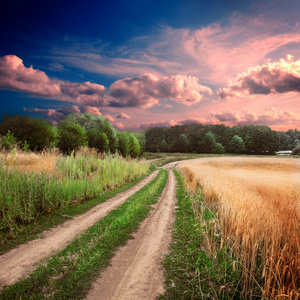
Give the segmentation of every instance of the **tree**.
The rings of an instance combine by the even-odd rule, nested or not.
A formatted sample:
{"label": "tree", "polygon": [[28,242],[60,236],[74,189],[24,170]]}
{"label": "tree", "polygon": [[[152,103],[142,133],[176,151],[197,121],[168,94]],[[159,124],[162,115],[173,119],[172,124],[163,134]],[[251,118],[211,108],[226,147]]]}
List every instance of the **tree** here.
{"label": "tree", "polygon": [[159,150],[162,152],[168,152],[168,146],[164,138],[161,143],[159,145]]}
{"label": "tree", "polygon": [[181,134],[179,137],[178,141],[177,142],[177,147],[176,147],[178,152],[182,152],[184,153],[188,152],[189,143],[188,142],[187,136],[185,134]]}
{"label": "tree", "polygon": [[109,149],[111,153],[115,153],[117,146],[117,138],[116,131],[108,121],[104,117],[100,115],[94,116],[93,114],[89,113],[84,113],[82,114],[74,114],[68,115],[66,119],[67,121],[76,122],[81,126],[87,131],[92,130],[90,129],[95,129],[100,132],[105,133],[107,138],[109,142]]}
{"label": "tree", "polygon": [[88,143],[85,130],[79,124],[75,122],[71,122],[67,120],[63,120],[57,127],[59,137],[58,148],[62,151],[67,154],[70,154],[74,149],[75,151],[81,146],[87,146]]}
{"label": "tree", "polygon": [[30,150],[42,151],[44,148],[48,148],[56,146],[57,141],[57,132],[55,127],[48,121],[27,116],[22,116],[22,117],[18,115],[14,116],[5,115],[3,121],[0,125],[0,134],[5,135],[9,130],[12,132],[22,148],[23,148],[26,140],[29,146]]}
{"label": "tree", "polygon": [[118,141],[118,149],[120,153],[123,157],[125,157],[130,154],[130,143],[129,134],[128,136],[127,132],[119,132],[117,133]]}
{"label": "tree", "polygon": [[215,143],[212,148],[212,153],[217,154],[221,154],[225,153],[225,148],[219,143]]}
{"label": "tree", "polygon": [[95,129],[92,129],[87,132],[87,134],[88,146],[92,148],[96,148],[99,152],[106,153],[109,151],[109,142],[105,133],[100,132]]}
{"label": "tree", "polygon": [[140,154],[140,145],[137,139],[134,135],[134,134],[130,132],[129,134],[128,132],[130,144],[130,150],[129,152],[131,157],[134,158],[138,157]]}
{"label": "tree", "polygon": [[292,150],[292,154],[295,155],[300,155],[300,144],[299,144]]}
{"label": "tree", "polygon": [[6,135],[1,137],[0,142],[0,148],[4,148],[6,150],[11,150],[17,146],[17,142],[16,138],[15,138],[13,133],[9,132],[11,131],[9,129]]}
{"label": "tree", "polygon": [[234,135],[228,144],[228,149],[226,150],[230,153],[234,153],[238,154],[238,153],[240,154],[245,152],[245,145],[243,139],[237,135]]}
{"label": "tree", "polygon": [[216,141],[214,135],[211,131],[210,131],[206,133],[203,140],[204,144],[206,147],[205,152],[208,153],[212,153],[213,149],[214,145],[215,147]]}

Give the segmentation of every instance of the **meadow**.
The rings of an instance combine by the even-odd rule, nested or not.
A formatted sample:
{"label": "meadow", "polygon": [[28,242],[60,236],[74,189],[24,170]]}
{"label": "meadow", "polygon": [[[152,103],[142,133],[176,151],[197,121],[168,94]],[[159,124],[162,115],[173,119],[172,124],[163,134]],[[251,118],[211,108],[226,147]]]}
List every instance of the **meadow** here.
{"label": "meadow", "polygon": [[28,153],[14,150],[9,153],[0,153],[0,160],[0,230],[9,231],[13,233],[18,231],[22,226],[35,221],[39,216],[44,215],[58,208],[63,208],[72,205],[76,205],[120,187],[149,172],[150,164],[143,160],[128,159],[118,155],[107,155],[99,154],[93,149],[83,148],[75,154],[77,155],[64,156],[60,153],[56,151],[51,151],[39,153]]}
{"label": "meadow", "polygon": [[[206,229],[211,232],[207,237],[206,249],[207,253],[216,251],[212,238],[219,242],[217,247],[231,250],[226,255],[237,258],[238,266],[234,266],[235,259],[233,265],[234,269],[240,268],[241,272],[239,283],[242,295],[248,299],[261,298],[281,298],[298,299],[300,295],[300,195],[300,163],[299,159],[283,158],[228,157],[202,158],[198,160],[181,162],[179,167],[185,178],[190,193],[196,195],[204,194],[204,203],[215,216],[214,224],[210,223]],[[193,198],[196,206],[197,196]]]}

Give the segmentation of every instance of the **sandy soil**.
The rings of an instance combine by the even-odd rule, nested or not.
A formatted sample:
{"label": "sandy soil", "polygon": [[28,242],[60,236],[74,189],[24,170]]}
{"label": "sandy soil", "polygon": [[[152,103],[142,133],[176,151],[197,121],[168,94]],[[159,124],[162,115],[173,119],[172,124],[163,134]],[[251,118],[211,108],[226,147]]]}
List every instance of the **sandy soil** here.
{"label": "sandy soil", "polygon": [[76,217],[71,220],[67,221],[61,225],[43,233],[41,238],[35,240],[11,250],[0,257],[0,291],[6,285],[10,285],[27,275],[36,268],[37,264],[40,260],[57,252],[65,247],[76,237],[93,225],[100,219],[107,215],[111,211],[115,209],[127,200],[131,196],[154,179],[158,172],[157,170],[130,189],[111,198],[105,202],[98,205],[86,213]]}
{"label": "sandy soil", "polygon": [[174,218],[173,212],[175,203],[176,181],[174,174],[169,168],[175,166],[177,162],[172,162],[163,168],[168,169],[169,179],[162,195],[151,214],[141,225],[140,229],[134,234],[134,239],[130,240],[127,245],[119,249],[111,262],[111,265],[102,273],[100,278],[95,282],[87,297],[88,300],[95,299],[107,300],[112,299],[132,300],[137,299],[154,299],[158,294],[163,292],[163,270],[161,262],[168,250],[168,246],[171,240],[171,231]]}

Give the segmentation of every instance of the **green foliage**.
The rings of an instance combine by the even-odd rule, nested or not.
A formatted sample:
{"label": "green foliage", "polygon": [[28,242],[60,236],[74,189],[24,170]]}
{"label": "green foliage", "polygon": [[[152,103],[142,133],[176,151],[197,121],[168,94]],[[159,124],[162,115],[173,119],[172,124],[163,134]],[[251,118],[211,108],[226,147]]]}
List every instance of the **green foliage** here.
{"label": "green foliage", "polygon": [[71,122],[67,120],[62,121],[57,127],[59,139],[58,145],[57,145],[60,150],[67,154],[70,154],[73,150],[77,151],[79,147],[87,145],[87,141],[86,134],[85,130],[77,123]]}
{"label": "green foliage", "polygon": [[49,121],[45,121],[41,119],[37,119],[33,117],[25,116],[22,117],[18,115],[12,116],[5,115],[3,121],[0,125],[0,134],[6,134],[9,130],[12,132],[22,148],[24,147],[25,140],[30,145],[29,149],[33,151],[40,151],[46,148],[50,148],[56,145],[57,141],[57,135],[56,131],[52,125]]}
{"label": "green foliage", "polygon": [[87,132],[93,129],[105,134],[109,142],[109,150],[111,153],[115,153],[117,146],[117,138],[115,129],[112,126],[103,116],[98,116],[100,115],[94,116],[93,114],[89,113],[86,113],[82,114],[72,114],[68,116],[67,116],[66,120],[73,122],[77,122],[80,126],[84,128]]}
{"label": "green foliage", "polygon": [[140,145],[137,139],[133,133],[128,133],[129,137],[130,145],[130,150],[129,152],[131,157],[134,158],[138,157],[139,156],[141,151],[140,146]]}
{"label": "green foliage", "polygon": [[221,154],[225,153],[225,148],[219,143],[215,143],[212,148],[212,153],[217,154]]}
{"label": "green foliage", "polygon": [[[243,153],[261,155],[272,155],[279,149],[281,141],[286,139],[291,150],[300,138],[300,134],[297,130],[293,131],[291,130],[284,134],[278,133],[267,126],[234,126],[231,128],[222,124],[212,125],[191,124],[187,125],[178,125],[167,128],[150,128],[145,131],[146,143],[145,150],[151,152],[164,151],[164,140],[168,146],[166,152],[186,152],[213,153],[223,153],[223,147],[225,152],[236,153]],[[188,146],[188,150],[186,150],[186,139]],[[182,135],[186,136],[185,140]]]}
{"label": "green foliage", "polygon": [[176,152],[180,152],[184,153],[188,152],[189,147],[189,143],[186,135],[185,134],[181,134],[179,137],[178,141],[177,142]]}
{"label": "green foliage", "polygon": [[292,154],[295,155],[300,155],[300,144],[299,144],[292,150]]}
{"label": "green foliage", "polygon": [[245,152],[245,145],[243,139],[237,135],[236,135],[234,136],[233,136],[228,145],[227,151],[230,153],[235,153],[240,154]]}
{"label": "green foliage", "polygon": [[159,145],[159,150],[162,152],[168,152],[168,146],[164,138],[161,143]]}
{"label": "green foliage", "polygon": [[23,146],[23,151],[28,153],[32,152],[30,150],[30,146],[27,142],[26,139]]}
{"label": "green foliage", "polygon": [[135,180],[136,177],[144,174],[149,171],[149,164],[128,160],[116,155],[112,157],[108,155],[104,159],[100,159],[95,155],[79,152],[75,158],[74,154],[60,157],[57,163],[55,172],[49,174],[41,173],[33,173],[21,172],[14,168],[10,168],[8,162],[0,158],[0,217],[1,221],[0,228],[9,228],[13,232],[17,229],[19,225],[26,224],[31,222],[41,215],[56,208],[69,206],[72,201],[83,202],[99,195],[105,192],[122,186],[126,183]]}
{"label": "green foliage", "polygon": [[100,152],[104,153],[108,153],[109,149],[109,142],[105,133],[100,132],[95,129],[92,129],[87,132],[88,145],[89,147],[97,149]]}
{"label": "green foliage", "polygon": [[128,156],[130,153],[130,143],[129,134],[128,136],[127,132],[119,132],[117,133],[118,141],[118,149],[121,155],[124,157]]}
{"label": "green foliage", "polygon": [[11,150],[16,147],[17,143],[16,138],[15,138],[13,133],[9,132],[11,131],[9,129],[5,136],[2,136],[1,139],[0,144],[0,148],[4,148],[6,150]]}
{"label": "green foliage", "polygon": [[146,144],[146,140],[145,133],[141,132],[142,133],[133,133],[137,139],[140,145],[140,148],[141,154],[144,153]]}

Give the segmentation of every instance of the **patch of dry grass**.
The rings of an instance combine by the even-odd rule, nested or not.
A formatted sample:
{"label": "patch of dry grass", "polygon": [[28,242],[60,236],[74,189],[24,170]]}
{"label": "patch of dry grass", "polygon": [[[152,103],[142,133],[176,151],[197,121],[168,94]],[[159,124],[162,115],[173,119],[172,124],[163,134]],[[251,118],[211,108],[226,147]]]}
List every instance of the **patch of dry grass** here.
{"label": "patch of dry grass", "polygon": [[179,167],[183,172],[191,190],[196,191],[199,184],[203,189],[205,201],[217,209],[222,233],[222,243],[230,245],[239,258],[244,270],[243,274],[244,292],[247,297],[252,298],[254,289],[261,288],[263,296],[269,298],[285,298],[296,299],[300,298],[300,163],[298,159],[278,158],[230,158],[205,158],[194,161],[180,163]]}

